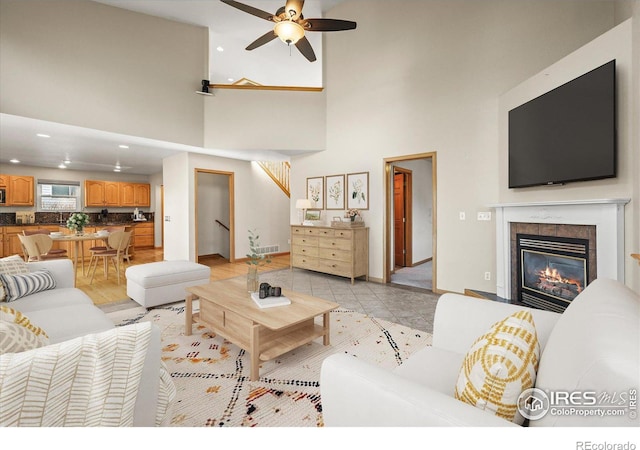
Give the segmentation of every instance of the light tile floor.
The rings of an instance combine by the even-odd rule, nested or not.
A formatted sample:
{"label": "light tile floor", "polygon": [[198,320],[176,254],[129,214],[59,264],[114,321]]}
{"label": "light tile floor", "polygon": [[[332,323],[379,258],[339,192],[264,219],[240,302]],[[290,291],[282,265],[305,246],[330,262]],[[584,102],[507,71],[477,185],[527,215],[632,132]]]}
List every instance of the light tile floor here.
{"label": "light tile floor", "polygon": [[333,301],[340,304],[342,308],[349,309],[374,317],[401,324],[411,328],[432,333],[433,327],[433,317],[439,295],[427,290],[408,286],[388,285],[365,281],[357,279],[353,285],[349,279],[298,269],[284,269],[260,274],[260,282],[267,282],[273,286],[278,286]]}
{"label": "light tile floor", "polygon": [[[403,286],[370,282],[359,279],[352,285],[349,279],[298,269],[283,269],[260,273],[260,282],[267,282],[273,286],[278,286],[340,303],[341,308],[354,310],[367,315],[403,325],[415,329],[432,333],[435,309],[439,295],[428,290],[409,286]],[[131,299],[105,305],[98,305],[105,313],[140,306]]]}

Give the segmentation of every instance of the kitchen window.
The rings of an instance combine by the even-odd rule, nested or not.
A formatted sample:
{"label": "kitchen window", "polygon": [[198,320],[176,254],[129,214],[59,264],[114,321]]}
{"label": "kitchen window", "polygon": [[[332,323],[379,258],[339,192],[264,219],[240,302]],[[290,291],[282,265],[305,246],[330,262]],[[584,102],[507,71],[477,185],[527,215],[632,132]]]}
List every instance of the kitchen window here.
{"label": "kitchen window", "polygon": [[38,180],[37,197],[37,210],[41,212],[69,212],[78,211],[81,205],[80,200],[81,191],[79,182],[70,181]]}

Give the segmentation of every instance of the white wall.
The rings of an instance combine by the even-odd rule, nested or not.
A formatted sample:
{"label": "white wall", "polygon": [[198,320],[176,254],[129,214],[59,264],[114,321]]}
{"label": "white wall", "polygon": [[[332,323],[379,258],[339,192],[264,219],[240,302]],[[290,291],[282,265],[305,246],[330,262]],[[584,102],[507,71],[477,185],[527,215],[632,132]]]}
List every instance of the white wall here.
{"label": "white wall", "polygon": [[[633,198],[632,202],[625,207],[625,255],[639,251],[637,236],[640,225],[637,219],[638,197],[633,195],[638,183],[637,154],[633,147],[633,126],[632,80],[639,75],[633,73],[632,40],[632,20],[629,19],[548,67],[503,95],[500,99],[499,194],[499,203],[620,198]],[[617,152],[618,164],[617,177],[603,180],[569,183],[563,186],[508,189],[508,111],[613,59],[616,60],[617,118]],[[630,258],[626,258],[625,277],[627,283],[635,288],[640,288],[639,281],[638,268]],[[635,133],[638,133],[638,125],[636,121]]]}
{"label": "white wall", "polygon": [[194,93],[208,72],[208,33],[206,28],[175,22],[125,10],[90,1],[58,0],[2,0],[0,4],[0,80],[0,112],[107,131],[192,145],[203,145],[203,99]]}
{"label": "white wall", "polygon": [[[388,1],[347,1],[332,9],[328,15],[335,17],[347,16],[358,22],[358,30],[348,34],[326,34],[325,39],[327,102],[327,150],[317,154],[292,157],[292,198],[304,197],[306,177],[366,171],[370,173],[370,210],[363,213],[370,228],[370,277],[381,279],[383,275],[384,207],[383,158],[437,151],[437,172],[437,289],[461,292],[466,288],[491,291],[496,283],[482,279],[485,271],[495,271],[495,222],[460,221],[457,214],[463,210],[470,219],[498,199],[498,99],[501,94],[614,26],[614,8],[611,2],[536,1],[526,0],[516,2],[504,0],[470,1],[395,1],[392,10],[409,12],[391,15]],[[290,213],[293,221],[298,213],[292,204]]]}
{"label": "white wall", "polygon": [[192,206],[194,197],[193,182],[193,177],[190,173],[189,162],[189,155],[185,152],[163,159],[164,199],[165,203],[164,222],[164,260],[186,260],[195,261],[195,253],[190,252],[190,243],[195,241],[194,235],[195,225]]}
{"label": "white wall", "polygon": [[230,223],[229,217],[229,175],[200,172],[197,175],[197,220],[198,218],[197,256],[218,254],[229,260],[230,255],[229,232],[215,222],[218,220],[229,227]]}
{"label": "white wall", "polygon": [[213,89],[213,96],[205,97],[205,146],[209,148],[220,148],[238,150],[321,150],[325,149],[326,125],[325,107],[326,97],[325,92],[289,91],[268,91],[221,89]]}

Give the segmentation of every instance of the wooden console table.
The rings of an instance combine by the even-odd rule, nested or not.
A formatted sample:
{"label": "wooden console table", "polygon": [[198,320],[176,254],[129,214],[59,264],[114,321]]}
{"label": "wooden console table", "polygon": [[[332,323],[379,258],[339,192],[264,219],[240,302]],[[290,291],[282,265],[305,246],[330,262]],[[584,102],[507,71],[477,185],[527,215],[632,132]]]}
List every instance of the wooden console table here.
{"label": "wooden console table", "polygon": [[290,268],[295,267],[350,278],[352,285],[356,277],[364,276],[368,281],[369,239],[369,227],[348,228],[341,228],[296,225],[291,227],[291,253]]}

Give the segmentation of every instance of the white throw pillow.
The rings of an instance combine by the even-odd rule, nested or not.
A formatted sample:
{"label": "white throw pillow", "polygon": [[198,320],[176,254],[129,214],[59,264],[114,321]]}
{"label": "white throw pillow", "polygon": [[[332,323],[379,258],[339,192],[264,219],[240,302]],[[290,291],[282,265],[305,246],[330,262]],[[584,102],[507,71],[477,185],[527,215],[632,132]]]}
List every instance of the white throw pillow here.
{"label": "white throw pillow", "polygon": [[[8,274],[10,275],[30,272],[26,263],[23,258],[16,254],[11,256],[0,259],[0,274]],[[0,302],[5,301],[6,295],[3,284],[0,281]]]}
{"label": "white throw pillow", "polygon": [[474,342],[464,359],[455,388],[455,398],[518,424],[522,424],[525,420],[517,411],[517,399],[523,391],[534,386],[540,353],[536,330],[531,313],[523,310],[516,313],[493,325],[489,331]]}

